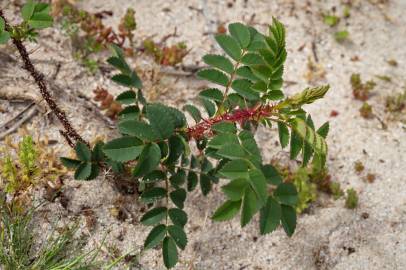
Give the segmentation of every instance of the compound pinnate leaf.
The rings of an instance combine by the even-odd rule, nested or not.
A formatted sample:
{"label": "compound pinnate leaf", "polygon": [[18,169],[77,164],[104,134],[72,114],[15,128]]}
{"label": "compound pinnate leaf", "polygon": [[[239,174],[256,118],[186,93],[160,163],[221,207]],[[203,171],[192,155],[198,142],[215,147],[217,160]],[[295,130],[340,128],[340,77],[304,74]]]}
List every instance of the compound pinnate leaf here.
{"label": "compound pinnate leaf", "polygon": [[271,197],[269,196],[266,204],[261,208],[260,213],[260,232],[261,234],[265,234],[269,233],[273,231],[277,228],[280,223],[281,215],[281,205]]}
{"label": "compound pinnate leaf", "polygon": [[241,207],[241,200],[237,201],[227,201],[216,210],[212,217],[213,220],[218,221],[224,221],[232,219],[239,211]]}
{"label": "compound pinnate leaf", "polygon": [[[156,226],[151,230],[144,243],[144,247],[145,249],[149,249],[154,247],[158,245],[164,238],[166,234],[167,230],[166,226],[162,224]],[[175,248],[176,250],[176,245]]]}
{"label": "compound pinnate leaf", "polygon": [[109,142],[104,145],[103,150],[107,157],[114,161],[123,162],[134,160],[139,156],[144,148],[142,141],[135,137],[120,137],[122,138],[115,139]]}
{"label": "compound pinnate leaf", "polygon": [[178,260],[178,256],[176,244],[173,238],[168,236],[167,235],[163,241],[162,250],[164,263],[166,268],[171,268],[175,266]]}
{"label": "compound pinnate leaf", "polygon": [[295,230],[296,226],[296,211],[293,207],[286,205],[281,205],[281,222],[283,227],[285,231],[288,236],[292,236]]}
{"label": "compound pinnate leaf", "polygon": [[230,60],[227,58],[221,55],[217,55],[210,54],[203,56],[203,61],[207,64],[211,66],[219,69],[227,73],[232,74],[234,69],[234,67]]}
{"label": "compound pinnate leaf", "polygon": [[165,207],[158,207],[152,209],[143,215],[140,221],[141,221],[141,223],[147,226],[155,225],[158,223],[166,216],[167,212],[167,208]]}
{"label": "compound pinnate leaf", "polygon": [[202,69],[204,70],[200,70],[197,74],[198,77],[223,86],[227,86],[228,82],[228,77],[222,72],[218,70],[214,69]]}
{"label": "compound pinnate leaf", "polygon": [[232,37],[226,34],[220,34],[215,37],[215,38],[217,42],[220,46],[226,53],[228,55],[233,59],[237,61],[241,58],[242,52],[241,48],[237,41]]}

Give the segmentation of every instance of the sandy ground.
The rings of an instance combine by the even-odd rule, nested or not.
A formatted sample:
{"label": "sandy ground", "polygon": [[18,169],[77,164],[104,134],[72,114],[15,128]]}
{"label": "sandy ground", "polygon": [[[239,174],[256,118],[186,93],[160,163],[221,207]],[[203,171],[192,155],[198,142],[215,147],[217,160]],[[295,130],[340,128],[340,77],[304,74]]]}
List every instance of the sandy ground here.
{"label": "sandy ground", "polygon": [[[328,138],[329,150],[328,167],[334,179],[344,187],[354,187],[361,197],[357,210],[348,210],[343,207],[344,201],[325,198],[314,204],[309,212],[300,216],[296,232],[291,239],[280,229],[270,235],[259,237],[257,219],[244,229],[239,228],[239,219],[223,223],[213,223],[210,219],[211,212],[223,199],[218,186],[206,199],[196,191],[188,197],[186,210],[189,214],[189,222],[186,226],[189,240],[186,250],[182,252],[177,269],[406,269],[406,198],[405,193],[406,127],[401,121],[386,121],[389,117],[384,110],[384,96],[400,92],[405,84],[406,48],[406,0],[390,0],[385,5],[373,5],[373,1],[361,0],[355,1],[349,18],[339,24],[338,29],[347,28],[351,39],[339,45],[334,39],[334,30],[323,23],[320,13],[336,8],[340,16],[342,8],[340,1],[309,1],[289,0],[267,1],[172,1],[89,0],[80,2],[80,6],[90,11],[112,10],[116,14],[123,14],[127,6],[136,9],[138,27],[137,34],[141,37],[156,35],[157,39],[177,28],[179,36],[170,41],[185,41],[192,50],[185,60],[185,64],[199,64],[202,56],[208,52],[219,52],[219,48],[213,43],[212,35],[203,33],[215,31],[218,22],[249,21],[254,13],[254,24],[263,30],[274,15],[286,24],[288,56],[285,79],[292,82],[285,87],[287,93],[294,93],[309,85],[330,84],[331,89],[326,98],[308,107],[317,126],[329,119],[332,127]],[[37,231],[48,230],[54,220],[63,225],[78,215],[82,224],[80,233],[88,238],[88,248],[100,244],[105,234],[109,231],[103,254],[107,256],[116,247],[123,253],[133,250],[139,252],[149,229],[139,224],[142,208],[135,195],[122,195],[103,177],[91,182],[76,182],[69,175],[64,192],[68,202],[66,208],[61,206],[60,199],[44,206],[42,214],[37,217]],[[96,109],[76,96],[92,97],[92,90],[99,85],[107,88],[114,94],[122,90],[102,75],[91,76],[73,60],[69,52],[70,43],[59,29],[43,31],[39,45],[29,44],[35,64],[52,82],[52,88],[58,101],[74,120],[74,124],[88,140],[98,134],[113,138],[116,134],[97,113]],[[7,59],[0,53],[0,94],[40,100],[30,77],[15,62],[19,58]],[[156,86],[147,85],[145,89],[146,95],[176,105],[193,100],[202,84],[193,78],[176,78],[163,76]],[[380,121],[362,119],[358,111],[362,103],[353,99],[349,79],[353,72],[360,73],[364,80],[374,79],[378,84],[370,101],[377,115],[387,123],[388,129],[382,129]],[[42,110],[26,126],[32,133],[62,142],[58,132],[57,121]],[[265,159],[269,160],[273,155],[286,156],[276,145],[276,131],[259,130],[257,136],[262,146]],[[144,252],[136,269],[164,269],[159,249]],[[26,105],[0,99],[0,124],[17,114]],[[134,217],[121,222],[110,214],[118,199]],[[316,53],[318,63],[326,75],[309,77],[307,64],[309,56],[313,61]],[[94,228],[90,229],[82,212],[84,206],[92,208],[97,221]],[[145,69],[157,68],[148,57],[136,60],[138,67]],[[365,164],[366,172],[360,175],[354,171],[354,162],[359,160]],[[368,183],[363,179],[368,172],[375,173],[377,177],[374,183]],[[392,83],[376,80],[375,75],[386,75],[392,77]],[[398,67],[388,66],[388,59],[396,59]],[[62,66],[56,78],[52,77],[59,62]],[[66,155],[68,148],[60,145],[57,149]],[[329,117],[332,110],[339,112],[338,117]],[[8,48],[0,47],[0,52],[12,52]],[[8,11],[8,18],[15,18],[13,11]],[[115,26],[117,22],[108,18],[108,22]],[[350,61],[357,56],[360,61]]]}

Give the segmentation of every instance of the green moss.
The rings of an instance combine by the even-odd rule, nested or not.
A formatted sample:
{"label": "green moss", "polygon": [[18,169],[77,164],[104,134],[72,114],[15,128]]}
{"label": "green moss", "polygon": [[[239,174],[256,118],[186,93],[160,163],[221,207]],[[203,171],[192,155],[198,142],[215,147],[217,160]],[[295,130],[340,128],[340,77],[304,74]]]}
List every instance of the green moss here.
{"label": "green moss", "polygon": [[309,204],[317,199],[317,186],[313,183],[310,180],[309,173],[307,168],[299,168],[295,173],[293,176],[293,184],[295,185],[298,192],[298,196],[299,200],[295,210],[299,213],[300,213],[309,207]]}
{"label": "green moss", "polygon": [[331,182],[330,184],[330,188],[332,196],[333,196],[334,200],[336,200],[342,197],[344,194],[343,190],[341,188],[340,183],[336,182]]}
{"label": "green moss", "polygon": [[349,209],[355,209],[357,207],[358,203],[358,196],[356,191],[352,188],[351,188],[347,190],[347,194],[345,203],[345,207]]}

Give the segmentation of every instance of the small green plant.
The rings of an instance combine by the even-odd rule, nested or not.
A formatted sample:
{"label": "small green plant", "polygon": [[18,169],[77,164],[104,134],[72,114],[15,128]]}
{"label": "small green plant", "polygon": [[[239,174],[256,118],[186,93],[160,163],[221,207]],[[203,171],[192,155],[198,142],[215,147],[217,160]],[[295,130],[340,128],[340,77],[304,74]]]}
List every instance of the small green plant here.
{"label": "small green plant", "polygon": [[386,99],[386,108],[388,112],[393,113],[402,113],[406,108],[406,88],[403,93],[400,93],[395,95],[387,96]]}
{"label": "small green plant", "polygon": [[[132,177],[139,181],[142,192],[141,201],[147,204],[163,201],[165,206],[155,206],[141,218],[142,224],[153,227],[145,242],[146,250],[162,244],[164,263],[169,269],[175,265],[178,257],[177,248],[184,249],[188,240],[183,229],[187,221],[187,214],[182,210],[188,192],[192,191],[199,185],[202,193],[206,196],[221,177],[229,181],[221,187],[227,199],[214,213],[212,219],[218,221],[229,220],[241,212],[241,226],[248,224],[255,214],[260,212],[260,233],[264,234],[275,230],[280,223],[288,235],[292,235],[295,229],[298,194],[294,184],[282,182],[275,168],[269,164],[264,164],[252,132],[257,125],[278,126],[280,143],[284,148],[290,143],[291,158],[295,159],[302,151],[304,167],[314,155],[314,161],[324,166],[327,146],[323,138],[327,135],[328,123],[316,132],[310,116],[301,107],[324,96],[329,87],[309,88],[291,97],[285,98],[281,90],[282,84],[283,64],[286,58],[285,31],[281,23],[274,19],[269,35],[261,34],[251,27],[238,23],[228,25],[230,34],[220,34],[215,38],[227,55],[206,55],[203,59],[210,67],[199,71],[197,76],[225,88],[223,92],[217,88],[210,88],[202,91],[199,96],[206,113],[207,119],[198,107],[191,104],[184,106],[184,110],[191,114],[196,123],[189,126],[182,111],[157,103],[148,103],[144,98],[141,91],[142,84],[137,75],[125,62],[123,52],[113,45],[113,56],[107,61],[120,71],[112,80],[131,89],[115,98],[125,107],[120,114],[118,128],[123,136],[103,144],[98,144],[92,149],[79,142],[75,148],[78,159],[61,158],[65,165],[76,170],[75,175],[77,179],[90,180],[97,176],[101,165],[110,167],[117,173],[131,173]],[[194,154],[189,144],[195,144],[198,151]]]}
{"label": "small green plant", "polygon": [[358,205],[358,196],[356,191],[352,188],[351,188],[347,190],[346,200],[345,203],[345,207],[349,209],[355,209]]}
{"label": "small green plant", "polygon": [[6,146],[3,150],[3,157],[0,158],[0,171],[2,172],[0,176],[0,189],[4,190],[8,193],[20,193],[26,190],[31,186],[36,184],[39,182],[54,181],[62,174],[66,172],[66,170],[58,160],[55,154],[49,149],[46,141],[39,141],[35,143],[31,136],[25,134],[20,143],[16,144],[11,142],[10,138],[5,138]]}
{"label": "small green plant", "polygon": [[349,32],[346,30],[340,30],[342,31],[337,31],[335,34],[335,38],[337,42],[343,42],[348,39],[349,35]]}
{"label": "small green plant", "polygon": [[296,207],[296,211],[299,213],[308,208],[310,203],[316,200],[317,196],[317,185],[311,182],[307,168],[299,168],[295,173],[293,177],[293,183],[295,186],[298,192],[298,202]]}
{"label": "small green plant", "polygon": [[370,119],[374,118],[373,110],[371,105],[367,102],[364,102],[359,110],[361,116],[366,119]]}
{"label": "small green plant", "polygon": [[74,236],[77,226],[67,227],[60,230],[55,229],[47,238],[43,244],[38,248],[34,248],[36,236],[32,232],[32,221],[35,208],[32,208],[25,212],[20,212],[20,210],[16,210],[12,204],[7,204],[4,198],[1,198],[0,207],[0,268],[4,270],[83,270],[110,269],[115,262],[108,264],[102,264],[96,261],[96,256],[100,249],[95,249],[85,252],[81,251],[82,246]]}
{"label": "small green plant", "polygon": [[[199,92],[200,107],[189,103],[181,110],[158,103],[150,103],[143,97],[141,80],[125,60],[123,50],[115,45],[111,45],[113,56],[106,61],[119,71],[111,78],[115,82],[129,89],[117,96],[116,101],[122,104],[123,109],[119,114],[118,129],[122,136],[105,143],[100,142],[91,148],[73,128],[63,112],[52,99],[43,80],[33,66],[25,48],[17,37],[12,37],[27,69],[35,79],[46,102],[52,109],[65,129],[61,133],[76,152],[76,159],[62,158],[63,165],[75,169],[75,178],[82,180],[95,179],[101,170],[108,169],[117,174],[126,175],[139,183],[140,201],[152,207],[142,216],[141,223],[152,228],[144,243],[145,250],[161,245],[164,264],[168,268],[175,266],[178,260],[178,249],[186,249],[187,238],[184,228],[188,220],[187,213],[183,210],[187,194],[199,187],[204,197],[221,181],[225,200],[211,216],[214,221],[232,220],[239,212],[241,227],[245,226],[259,213],[259,230],[261,234],[271,233],[280,225],[290,237],[296,229],[296,209],[299,199],[295,184],[284,181],[272,165],[264,162],[254,135],[258,126],[277,128],[282,149],[290,145],[290,159],[296,159],[301,153],[301,166],[311,164],[320,171],[325,165],[327,154],[327,145],[325,140],[329,127],[328,122],[316,129],[310,116],[302,107],[324,97],[330,86],[308,88],[287,98],[282,90],[284,65],[287,55],[285,44],[285,27],[274,18],[268,34],[262,34],[252,27],[239,23],[233,23],[228,26],[229,34],[220,34],[214,37],[226,55],[205,55],[202,60],[209,66],[197,72],[198,77],[217,85]],[[184,111],[191,115],[196,123],[187,123]],[[0,9],[0,17],[5,17]]]}
{"label": "small green plant", "polygon": [[340,19],[340,18],[334,15],[331,15],[327,14],[323,16],[324,23],[329,26],[332,27],[336,26],[339,23]]}
{"label": "small green plant", "polygon": [[352,88],[352,92],[355,99],[359,100],[364,101],[368,100],[370,96],[372,91],[376,85],[376,83],[372,80],[370,80],[364,83],[362,82],[360,74],[356,73],[355,73],[350,76],[350,81]]}

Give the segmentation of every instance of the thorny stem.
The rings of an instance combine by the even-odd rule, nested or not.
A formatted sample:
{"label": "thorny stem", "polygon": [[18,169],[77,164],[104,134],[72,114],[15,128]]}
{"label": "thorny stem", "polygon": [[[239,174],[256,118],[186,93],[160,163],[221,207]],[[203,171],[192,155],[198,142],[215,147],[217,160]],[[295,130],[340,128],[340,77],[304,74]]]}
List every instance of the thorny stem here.
{"label": "thorny stem", "polygon": [[[74,142],[83,142],[89,146],[89,143],[84,140],[72,126],[66,115],[66,114],[63,110],[59,108],[49,91],[43,75],[37,70],[35,68],[31,61],[31,60],[27,51],[21,40],[20,40],[12,36],[12,41],[19,53],[24,63],[24,69],[26,69],[34,79],[39,89],[42,96],[51,110],[55,115],[63,126],[65,130],[61,132],[61,133],[67,141],[70,146],[74,147]],[[6,29],[12,29],[8,22],[3,13],[3,10],[0,9],[0,17],[4,19],[6,27]]]}
{"label": "thorny stem", "polygon": [[199,123],[192,127],[187,128],[187,134],[189,138],[200,139],[206,135],[212,133],[211,129],[214,124],[224,121],[234,122],[242,124],[246,121],[251,120],[255,120],[257,121],[263,117],[269,118],[273,114],[274,110],[274,105],[267,105],[265,106],[257,106],[250,108],[238,109],[230,113],[226,113],[209,119],[204,119]]}

